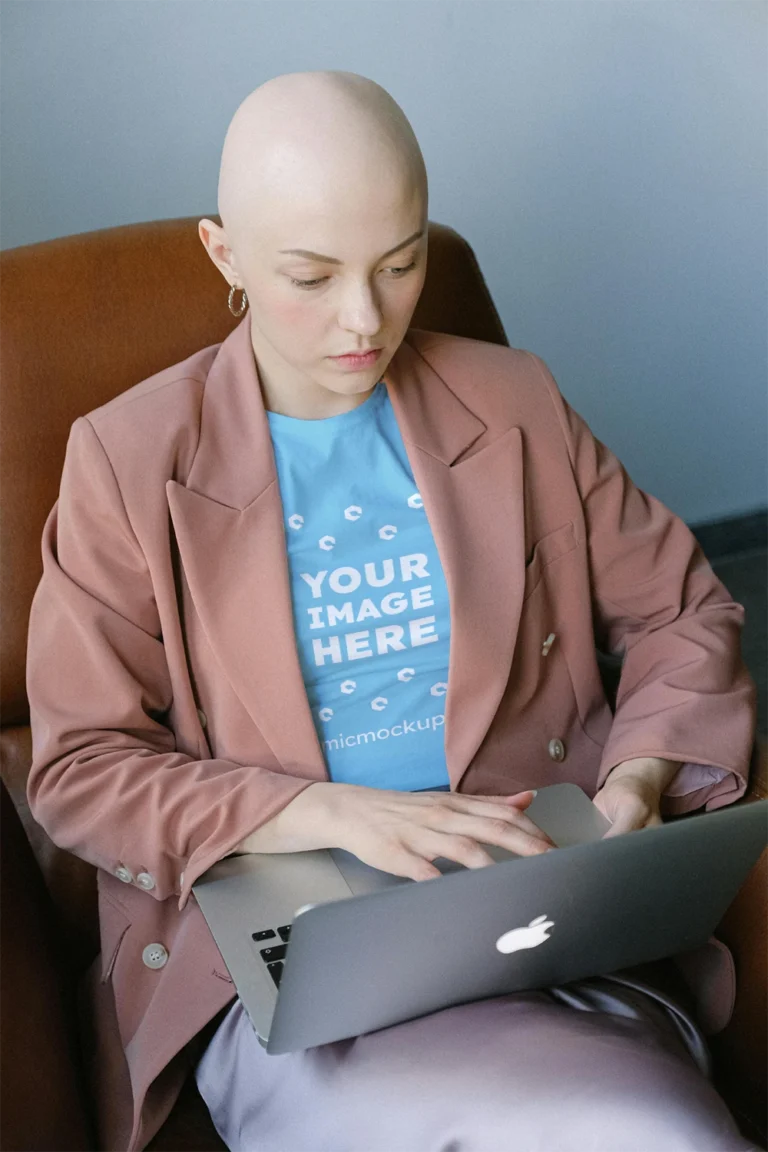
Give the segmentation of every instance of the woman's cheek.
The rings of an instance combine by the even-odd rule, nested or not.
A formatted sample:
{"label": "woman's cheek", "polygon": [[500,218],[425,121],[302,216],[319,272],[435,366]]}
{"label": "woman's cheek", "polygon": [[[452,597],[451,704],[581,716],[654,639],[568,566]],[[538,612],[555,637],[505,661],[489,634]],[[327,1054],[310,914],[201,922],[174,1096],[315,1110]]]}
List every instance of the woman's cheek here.
{"label": "woman's cheek", "polygon": [[314,327],[316,319],[308,308],[300,302],[287,301],[271,305],[269,312],[269,323],[273,339],[279,341],[289,360],[298,361],[301,357],[301,349],[315,346]]}

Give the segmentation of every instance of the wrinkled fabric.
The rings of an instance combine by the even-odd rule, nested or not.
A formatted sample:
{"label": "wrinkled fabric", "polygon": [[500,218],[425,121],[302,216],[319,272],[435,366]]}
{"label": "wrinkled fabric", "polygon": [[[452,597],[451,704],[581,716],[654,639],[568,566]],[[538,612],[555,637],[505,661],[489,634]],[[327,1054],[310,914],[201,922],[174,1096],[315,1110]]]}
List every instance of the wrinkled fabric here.
{"label": "wrinkled fabric", "polygon": [[535,992],[517,993],[457,1006],[366,1035],[276,1057],[265,1053],[239,1000],[223,1020],[196,1069],[197,1083],[219,1134],[232,1152],[721,1152],[756,1152],[756,1146],[744,1139],[709,1079],[709,1057],[704,1038],[692,1017],[665,994],[629,977],[605,977]]}
{"label": "wrinkled fabric", "polygon": [[[296,652],[282,503],[270,430],[247,315],[222,343],[197,351],[74,421],[69,434],[58,497],[40,539],[43,573],[30,610],[26,676],[34,752],[27,787],[30,812],[55,844],[98,868],[101,948],[109,974],[109,1010],[94,992],[89,1007],[106,1056],[92,1061],[91,1092],[104,1106],[97,1119],[99,1145],[138,1152],[157,1132],[177,1097],[173,1062],[232,998],[220,955],[190,890],[207,869],[327,772]],[[687,524],[631,481],[624,466],[565,399],[543,359],[524,350],[410,327],[382,376],[451,593],[450,688],[445,697],[444,756],[453,791],[494,796],[568,780],[593,797],[616,764],[645,754],[725,772],[679,795],[675,784],[660,798],[664,816],[720,808],[745,794],[755,731],[757,690],[739,650],[744,612],[717,578]],[[613,710],[602,687],[596,652],[622,658],[620,690]],[[143,948],[161,942],[170,959],[159,971],[146,969]],[[152,875],[152,891],[118,879],[123,871]],[[562,745],[565,761],[552,762],[553,740]]]}

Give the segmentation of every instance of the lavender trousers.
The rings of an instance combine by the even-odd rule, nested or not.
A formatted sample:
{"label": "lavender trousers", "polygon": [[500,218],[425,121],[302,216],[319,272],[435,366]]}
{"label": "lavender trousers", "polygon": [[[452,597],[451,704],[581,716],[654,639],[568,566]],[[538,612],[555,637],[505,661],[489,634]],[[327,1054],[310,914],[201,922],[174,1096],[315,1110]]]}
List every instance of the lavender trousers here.
{"label": "lavender trousers", "polygon": [[711,1082],[707,1045],[692,1015],[666,994],[643,982],[617,975],[534,992],[516,993],[453,1007],[359,1037],[273,1057],[264,1051],[239,1000],[222,1020],[196,1069],[196,1082],[219,1134],[232,1152],[684,1152],[757,1152],[756,1146],[743,1138]]}

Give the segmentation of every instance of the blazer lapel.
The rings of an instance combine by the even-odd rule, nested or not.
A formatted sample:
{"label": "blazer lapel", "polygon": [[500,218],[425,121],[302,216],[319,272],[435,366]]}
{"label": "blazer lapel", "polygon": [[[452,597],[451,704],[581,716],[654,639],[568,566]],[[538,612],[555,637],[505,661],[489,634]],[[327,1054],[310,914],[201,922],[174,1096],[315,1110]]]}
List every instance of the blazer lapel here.
{"label": "blazer lapel", "polygon": [[[221,346],[206,381],[198,447],[186,481],[167,481],[167,498],[185,575],[206,635],[233,688],[286,772],[322,781],[329,778],[305,690],[296,646],[282,506],[272,444],[250,339],[248,315]],[[383,376],[444,570],[450,598],[451,632],[445,730],[446,759],[452,788],[456,789],[488,730],[508,680],[522,604],[525,562],[521,434],[514,426],[487,443],[486,424],[470,411],[410,344],[408,333]]]}
{"label": "blazer lapel", "polygon": [[305,690],[295,640],[283,515],[273,449],[250,340],[249,314],[222,344],[210,370],[204,391],[198,447],[185,483],[168,480],[166,490],[183,569],[206,636],[236,694],[287,773],[326,781],[328,776]]}
{"label": "blazer lapel", "polygon": [[404,341],[384,378],[444,571],[449,594],[451,628],[448,685],[445,701],[445,753],[452,790],[457,790],[496,713],[508,681],[522,607],[525,569],[524,506],[521,433],[517,425],[496,434],[465,406],[413,347]]}

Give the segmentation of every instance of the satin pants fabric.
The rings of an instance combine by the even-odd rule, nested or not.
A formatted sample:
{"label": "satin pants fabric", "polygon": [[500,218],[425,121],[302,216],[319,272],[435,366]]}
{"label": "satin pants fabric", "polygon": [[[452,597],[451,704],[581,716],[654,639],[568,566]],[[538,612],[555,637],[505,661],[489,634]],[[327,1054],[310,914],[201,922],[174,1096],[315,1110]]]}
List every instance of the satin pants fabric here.
{"label": "satin pants fabric", "polygon": [[273,1057],[264,1051],[239,1000],[222,1021],[196,1069],[197,1084],[218,1131],[231,1152],[708,1152],[757,1152],[756,1146],[745,1140],[710,1081],[707,1046],[693,1018],[667,996],[639,982],[605,977],[535,992],[517,993],[457,1006],[355,1038]]}

